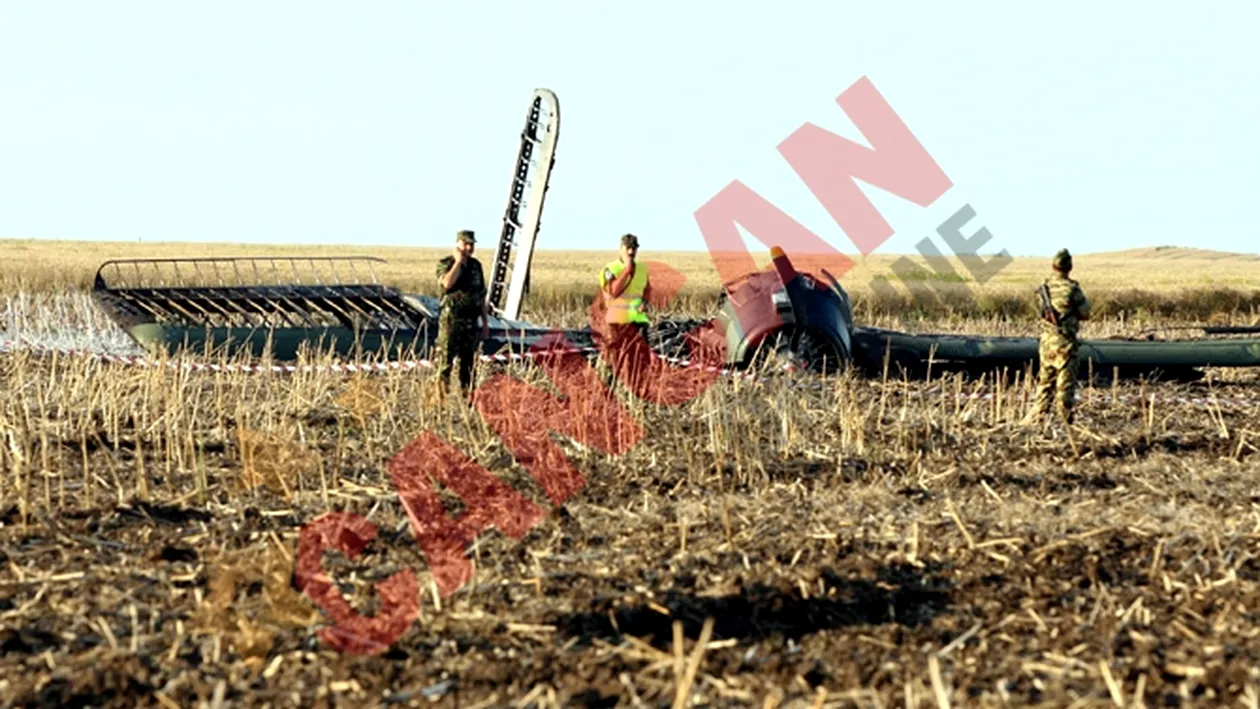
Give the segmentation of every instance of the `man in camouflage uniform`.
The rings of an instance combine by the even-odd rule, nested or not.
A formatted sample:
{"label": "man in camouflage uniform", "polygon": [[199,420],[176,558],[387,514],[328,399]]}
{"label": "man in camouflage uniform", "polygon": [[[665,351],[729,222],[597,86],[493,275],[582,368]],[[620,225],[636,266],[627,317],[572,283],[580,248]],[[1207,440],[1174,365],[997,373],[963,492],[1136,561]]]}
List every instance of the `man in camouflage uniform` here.
{"label": "man in camouflage uniform", "polygon": [[1072,423],[1078,361],[1079,342],[1078,337],[1080,322],[1090,319],[1090,305],[1078,282],[1068,277],[1072,267],[1072,257],[1065,248],[1055,254],[1053,261],[1054,274],[1044,280],[1042,287],[1049,294],[1050,310],[1043,308],[1039,353],[1040,367],[1034,406],[1025,419],[1024,423],[1034,423],[1049,413],[1053,396],[1059,412],[1067,424]]}
{"label": "man in camouflage uniform", "polygon": [[436,273],[442,293],[438,335],[435,348],[440,365],[439,376],[439,390],[444,397],[448,391],[450,375],[455,358],[459,359],[459,380],[462,393],[467,396],[471,387],[475,354],[480,340],[487,336],[489,316],[483,270],[479,261],[472,256],[475,248],[475,233],[469,229],[458,232],[454,254],[443,258],[437,264]]}

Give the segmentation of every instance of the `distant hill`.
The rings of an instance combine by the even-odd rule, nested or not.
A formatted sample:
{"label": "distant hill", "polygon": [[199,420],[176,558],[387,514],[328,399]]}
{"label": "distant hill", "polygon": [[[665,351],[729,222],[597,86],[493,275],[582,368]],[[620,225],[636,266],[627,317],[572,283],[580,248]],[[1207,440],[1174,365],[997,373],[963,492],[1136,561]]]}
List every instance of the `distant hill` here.
{"label": "distant hill", "polygon": [[1253,261],[1260,262],[1260,254],[1219,251],[1187,247],[1157,246],[1105,252],[1093,252],[1081,255],[1096,259],[1181,260],[1204,261]]}

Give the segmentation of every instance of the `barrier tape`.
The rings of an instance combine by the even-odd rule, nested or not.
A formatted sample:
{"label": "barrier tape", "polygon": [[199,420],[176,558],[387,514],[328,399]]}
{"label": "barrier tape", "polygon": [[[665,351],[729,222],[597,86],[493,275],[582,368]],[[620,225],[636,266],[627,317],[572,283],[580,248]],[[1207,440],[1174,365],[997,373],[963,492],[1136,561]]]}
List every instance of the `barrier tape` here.
{"label": "barrier tape", "polygon": [[[14,347],[11,342],[0,342],[0,352],[28,351],[40,354],[54,354],[77,357],[88,357],[111,363],[140,367],[152,367],[164,364],[169,368],[196,371],[259,373],[264,372],[284,373],[397,371],[436,367],[436,362],[426,358],[382,362],[313,364],[302,365],[276,364],[271,365],[203,362],[180,360],[169,360],[159,363],[141,355],[132,356],[74,348],[59,347],[38,343],[20,336],[20,347]],[[521,353],[478,355],[479,362],[502,363],[531,360],[546,356],[577,354],[588,355],[600,352],[596,347],[558,348]],[[655,357],[675,366],[694,369],[729,377],[757,379],[757,375],[729,368],[695,363],[685,358],[664,357],[654,353]]]}
{"label": "barrier tape", "polygon": [[[72,348],[50,346],[19,338],[20,347],[14,347],[11,342],[0,342],[0,352],[30,351],[40,354],[58,354],[64,356],[94,358],[101,361],[144,368],[164,365],[168,368],[197,371],[259,373],[265,372],[280,373],[408,371],[420,368],[436,368],[435,362],[425,358],[402,361],[294,365],[286,364],[262,365],[171,360],[155,362],[141,355],[132,356]],[[1122,403],[1177,403],[1203,407],[1214,406],[1225,408],[1251,408],[1260,404],[1260,399],[1232,397],[1211,397],[1120,394],[1084,393],[1077,391],[1076,401],[1114,401]],[[675,367],[698,370],[733,379],[744,379],[759,384],[769,383],[774,378],[760,374],[693,362],[687,358],[667,357],[653,353],[655,357]],[[600,353],[597,347],[561,348],[522,353],[478,355],[480,361],[490,363],[527,361],[546,356],[576,354],[587,355]],[[826,382],[813,378],[792,384],[798,389],[821,390],[829,387]],[[967,392],[958,394],[956,398],[968,400],[993,400],[994,392]],[[781,369],[785,374],[799,371],[789,363]]]}
{"label": "barrier tape", "polygon": [[[265,372],[284,373],[394,371],[436,367],[434,361],[424,358],[383,362],[312,364],[302,365],[280,364],[267,365],[259,364],[221,363],[180,360],[168,360],[156,362],[142,355],[132,356],[72,348],[58,347],[33,342],[25,338],[19,338],[20,347],[15,347],[9,342],[0,343],[0,351],[14,352],[20,350],[30,351],[39,354],[56,354],[75,357],[88,357],[111,363],[147,368],[165,364],[167,368],[195,371],[261,373]],[[565,354],[585,354],[599,350],[595,348],[559,348],[537,352],[483,355],[478,356],[479,361],[499,363],[527,360],[546,355]]]}

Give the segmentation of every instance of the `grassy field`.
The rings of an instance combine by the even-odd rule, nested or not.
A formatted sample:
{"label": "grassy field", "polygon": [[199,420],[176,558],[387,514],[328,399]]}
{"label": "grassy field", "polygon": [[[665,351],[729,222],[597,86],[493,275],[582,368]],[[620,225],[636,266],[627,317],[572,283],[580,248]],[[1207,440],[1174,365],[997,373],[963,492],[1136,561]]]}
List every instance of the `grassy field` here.
{"label": "grassy field", "polygon": [[[1217,372],[1195,384],[1085,386],[1077,426],[1018,427],[1031,393],[1027,379],[901,381],[842,377],[757,384],[723,377],[686,404],[646,403],[618,385],[611,392],[634,422],[626,450],[610,452],[580,440],[607,420],[580,395],[561,416],[579,429],[553,438],[584,480],[563,506],[552,506],[518,455],[477,410],[435,399],[433,372],[254,374],[177,371],[18,351],[0,359],[0,706],[154,706],[723,707],[1256,706],[1260,703],[1260,500],[1254,480],[1260,459],[1260,375]],[[441,596],[385,465],[395,453],[426,431],[448,442],[548,513],[518,539],[491,528],[466,550],[476,575],[451,595]],[[1256,257],[1150,250],[1141,254],[1077,255],[1078,277],[1096,300],[1115,304],[1087,326],[1087,338],[1129,332],[1141,318],[1250,320],[1260,279]],[[372,585],[405,568],[417,574],[420,616],[385,654],[362,656],[332,651],[316,634],[329,617],[297,588],[294,573],[301,527],[330,511],[360,513],[380,530],[361,558],[328,552],[323,564],[352,607],[370,616],[382,603]],[[95,245],[61,251],[10,241],[0,286],[12,303],[54,303],[59,290],[82,289],[105,257],[206,254],[199,246]],[[575,285],[611,254],[538,254],[531,311],[545,322],[580,321],[590,294]],[[877,314],[881,322],[968,331],[1022,331],[1029,326],[1015,314],[977,309]],[[381,250],[387,282],[425,292],[438,250]],[[1018,261],[980,293],[1025,299],[1045,264]],[[717,283],[702,257],[646,253],[696,279],[695,309]],[[482,366],[480,384],[497,372],[552,391],[540,367]],[[872,256],[844,279],[856,296],[889,262]],[[441,501],[450,515],[468,511],[452,490],[441,487]],[[521,412],[526,423],[548,414],[536,405]]]}

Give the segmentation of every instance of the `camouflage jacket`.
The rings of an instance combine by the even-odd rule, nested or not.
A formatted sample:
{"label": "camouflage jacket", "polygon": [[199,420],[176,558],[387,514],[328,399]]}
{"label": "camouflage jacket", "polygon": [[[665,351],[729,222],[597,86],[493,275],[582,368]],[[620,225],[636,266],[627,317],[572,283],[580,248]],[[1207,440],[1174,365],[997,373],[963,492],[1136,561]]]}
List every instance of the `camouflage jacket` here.
{"label": "camouflage jacket", "polygon": [[1061,274],[1056,274],[1045,279],[1044,283],[1048,288],[1052,306],[1059,316],[1058,325],[1043,319],[1041,325],[1041,340],[1066,345],[1077,342],[1081,317],[1088,317],[1090,313],[1090,304],[1078,282]]}
{"label": "camouflage jacket", "polygon": [[[465,263],[453,286],[441,296],[440,301],[443,310],[451,312],[455,317],[474,319],[480,315],[487,291],[482,266],[476,258],[470,256]],[[436,275],[440,282],[455,263],[455,256],[446,256],[437,263]]]}

